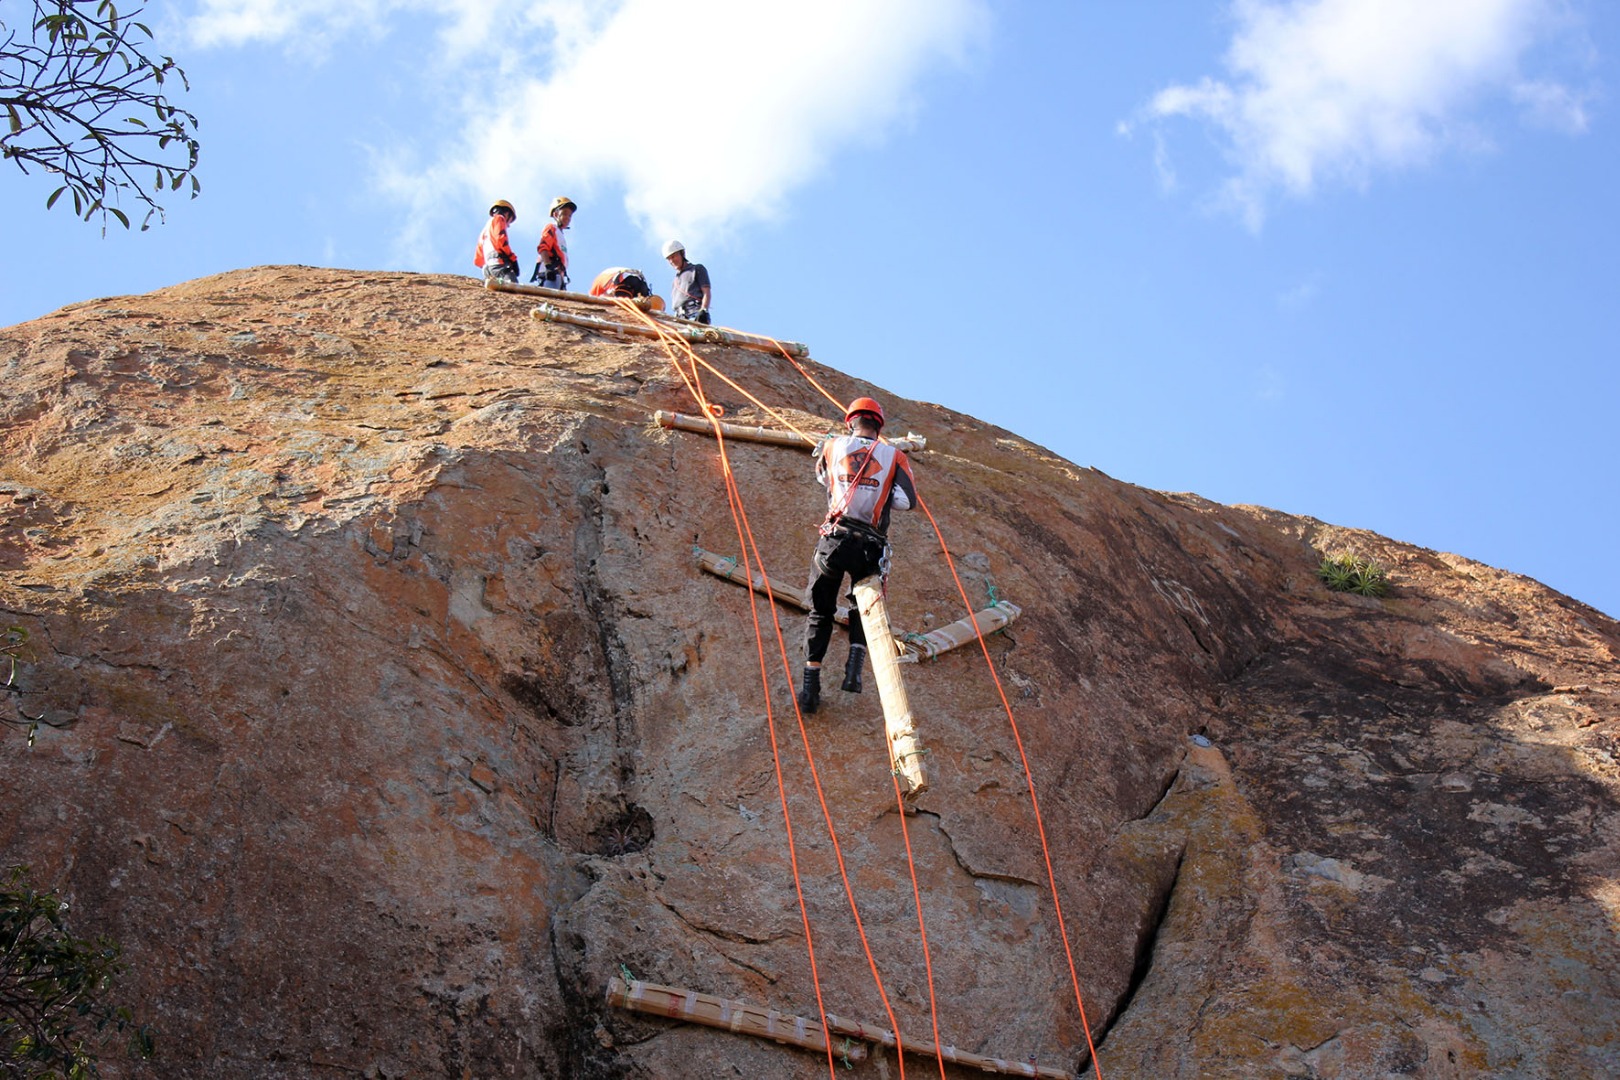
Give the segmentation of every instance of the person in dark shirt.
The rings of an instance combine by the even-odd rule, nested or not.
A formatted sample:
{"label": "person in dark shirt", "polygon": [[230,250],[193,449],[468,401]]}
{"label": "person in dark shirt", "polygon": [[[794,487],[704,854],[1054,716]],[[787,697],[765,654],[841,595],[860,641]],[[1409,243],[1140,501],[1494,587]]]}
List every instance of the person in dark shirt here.
{"label": "person in dark shirt", "polygon": [[676,272],[672,288],[670,309],[679,317],[707,324],[711,322],[710,307],[712,293],[709,275],[705,267],[686,259],[684,245],[678,240],[671,240],[664,247],[664,255]]}

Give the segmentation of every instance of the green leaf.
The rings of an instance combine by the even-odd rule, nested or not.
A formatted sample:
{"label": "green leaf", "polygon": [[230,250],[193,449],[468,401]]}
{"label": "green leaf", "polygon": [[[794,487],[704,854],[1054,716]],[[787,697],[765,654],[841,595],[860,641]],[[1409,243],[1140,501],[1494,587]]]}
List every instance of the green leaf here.
{"label": "green leaf", "polygon": [[1386,571],[1374,561],[1347,553],[1325,556],[1317,571],[1319,577],[1330,590],[1372,597],[1379,597],[1387,594],[1389,586]]}

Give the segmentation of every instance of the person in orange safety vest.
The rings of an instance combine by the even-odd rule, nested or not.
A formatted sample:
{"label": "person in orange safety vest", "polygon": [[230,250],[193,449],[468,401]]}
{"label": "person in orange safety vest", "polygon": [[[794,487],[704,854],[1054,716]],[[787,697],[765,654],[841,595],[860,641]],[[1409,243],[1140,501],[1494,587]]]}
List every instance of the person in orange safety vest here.
{"label": "person in orange safety vest", "polygon": [[604,270],[596,276],[589,291],[590,295],[630,299],[649,298],[643,306],[655,311],[663,310],[662,298],[652,294],[644,275],[641,270],[619,267],[615,267]]}
{"label": "person in orange safety vest", "polygon": [[486,280],[517,283],[520,276],[519,264],[510,244],[508,229],[516,221],[517,215],[511,203],[504,199],[496,201],[490,208],[490,218],[480,235],[473,261],[475,266],[482,268]]}
{"label": "person in orange safety vest", "polygon": [[553,202],[550,214],[552,219],[544,228],[537,249],[537,261],[531,281],[543,287],[565,290],[569,282],[567,245],[564,233],[570,226],[572,217],[577,208],[573,200],[560,196]]}

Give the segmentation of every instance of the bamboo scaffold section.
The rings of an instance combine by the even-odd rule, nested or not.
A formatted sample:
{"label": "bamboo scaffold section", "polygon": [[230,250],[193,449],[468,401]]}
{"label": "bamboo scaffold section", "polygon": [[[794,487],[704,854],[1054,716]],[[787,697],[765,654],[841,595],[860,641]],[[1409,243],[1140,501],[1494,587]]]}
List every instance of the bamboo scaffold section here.
{"label": "bamboo scaffold section", "polygon": [[927,790],[928,784],[923,758],[926,753],[918,737],[898,664],[899,650],[889,625],[880,576],[872,575],[854,583],[852,589],[866,636],[885,720],[886,734],[892,768],[904,787],[903,795],[909,803]]}
{"label": "bamboo scaffold section", "polygon": [[[718,424],[722,436],[726,438],[811,450],[819,443],[816,438],[791,431],[723,422]],[[708,435],[715,435],[715,422],[701,417],[658,409],[653,415],[654,422],[662,427]],[[908,453],[926,449],[926,438],[909,431],[904,437],[887,441],[897,449]]]}
{"label": "bamboo scaffold section", "polygon": [[[819,1022],[689,990],[634,980],[628,982],[610,977],[606,997],[609,1004],[650,1015],[676,1019],[754,1036],[826,1053],[826,1033]],[[976,1054],[949,1046],[939,1047],[906,1041],[905,1050],[986,1072],[1042,1080],[1075,1080],[1072,1074],[1059,1069]],[[868,1044],[894,1049],[897,1042],[891,1030],[827,1014],[826,1031],[845,1037],[843,1042],[834,1044],[833,1053],[853,1063],[868,1057]]]}
{"label": "bamboo scaffold section", "polygon": [[[609,978],[606,998],[610,1004],[644,1013],[731,1031],[823,1053],[828,1049],[827,1034],[820,1023],[804,1017],[752,1006],[740,1001],[636,980],[627,983],[615,976]],[[843,1046],[833,1045],[833,1053],[851,1062],[865,1060],[868,1051],[866,1042],[846,1040]]]}
{"label": "bamboo scaffold section", "polygon": [[[699,547],[693,547],[693,554],[700,567],[707,572],[724,579],[747,585],[755,591],[797,608],[802,611],[809,611],[809,604],[803,589],[795,590],[771,581],[761,573],[743,574],[735,558],[723,557]],[[837,610],[837,621],[847,623],[848,609],[840,606]]]}
{"label": "bamboo scaffold section", "polygon": [[898,663],[915,663],[936,658],[943,653],[970,643],[1003,629],[1020,616],[1023,609],[1007,601],[996,599],[987,607],[973,614],[924,634],[896,633],[906,653],[899,658]]}
{"label": "bamboo scaffold section", "polygon": [[[780,354],[784,352],[795,358],[808,358],[808,347],[801,343],[782,341],[738,331],[677,319],[661,319],[658,327],[634,325],[592,315],[568,312],[549,302],[541,302],[531,312],[532,317],[546,321],[577,326],[602,332],[660,340],[672,335],[693,344],[723,344]],[[571,301],[581,298],[571,293],[565,296]]]}
{"label": "bamboo scaffold section", "polygon": [[[538,297],[549,300],[559,300],[606,307],[615,306],[622,301],[614,297],[596,296],[534,285],[486,280],[484,286],[485,290]],[[662,313],[652,305],[653,297],[635,297],[631,302],[644,311]]]}
{"label": "bamboo scaffold section", "polygon": [[[1022,608],[999,598],[983,610],[922,635],[889,628],[902,652],[895,662],[903,664],[932,660],[945,653],[1003,629],[1021,615]],[[768,580],[760,573],[744,574],[735,558],[721,556],[694,546],[693,554],[701,569],[723,579],[748,586],[761,593],[803,611],[809,611],[809,604],[803,590],[796,590]],[[849,608],[840,606],[835,611],[835,621],[847,625]]]}

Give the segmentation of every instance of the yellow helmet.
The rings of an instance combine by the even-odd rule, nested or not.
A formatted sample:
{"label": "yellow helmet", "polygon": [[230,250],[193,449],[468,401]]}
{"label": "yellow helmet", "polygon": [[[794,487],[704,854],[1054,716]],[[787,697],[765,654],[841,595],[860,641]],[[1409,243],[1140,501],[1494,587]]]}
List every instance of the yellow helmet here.
{"label": "yellow helmet", "polygon": [[554,201],[549,212],[551,216],[555,216],[558,211],[567,208],[573,210],[577,210],[577,205],[570,199],[564,196],[559,196]]}
{"label": "yellow helmet", "polygon": [[499,211],[504,211],[514,223],[517,219],[517,214],[514,207],[509,201],[503,199],[497,201],[491,205],[489,213],[493,214]]}

